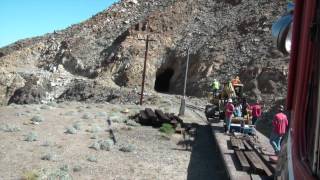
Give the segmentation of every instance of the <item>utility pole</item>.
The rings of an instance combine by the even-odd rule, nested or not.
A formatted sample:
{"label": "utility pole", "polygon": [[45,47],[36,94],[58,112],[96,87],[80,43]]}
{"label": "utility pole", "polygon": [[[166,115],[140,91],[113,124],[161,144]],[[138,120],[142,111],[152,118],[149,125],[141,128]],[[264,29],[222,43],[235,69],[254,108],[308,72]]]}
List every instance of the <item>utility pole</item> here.
{"label": "utility pole", "polygon": [[181,99],[181,103],[179,112],[179,116],[184,115],[185,111],[186,102],[185,101],[186,95],[186,91],[187,77],[188,73],[189,59],[189,48],[188,46],[187,53],[187,60],[185,72],[184,84],[183,93],[183,98]]}
{"label": "utility pole", "polygon": [[146,65],[148,54],[148,49],[149,39],[149,35],[147,35],[146,44],[145,57],[144,61],[144,65],[142,77],[141,93],[140,100],[140,105],[144,104],[143,103],[143,97],[144,89],[145,77],[146,69]]}
{"label": "utility pole", "polygon": [[[145,82],[146,66],[148,55],[149,40],[150,41],[156,41],[154,40],[150,40],[149,38],[149,34],[148,34],[147,35],[147,38],[145,39],[138,39],[141,40],[145,40],[146,42],[145,56],[144,63],[142,78],[141,90],[140,101],[140,105],[144,104],[143,103],[144,86]],[[148,29],[149,31],[148,25],[148,21],[146,25],[147,26],[146,29],[147,32],[148,33]]]}

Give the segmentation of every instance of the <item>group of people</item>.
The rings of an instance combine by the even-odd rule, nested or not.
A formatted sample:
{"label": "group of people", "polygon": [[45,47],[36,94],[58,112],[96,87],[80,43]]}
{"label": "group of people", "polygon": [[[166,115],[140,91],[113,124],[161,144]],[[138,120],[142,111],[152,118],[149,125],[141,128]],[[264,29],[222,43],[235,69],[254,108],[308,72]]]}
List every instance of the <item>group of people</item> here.
{"label": "group of people", "polygon": [[[242,98],[241,102],[236,102],[234,105],[232,98],[229,96],[224,108],[225,110],[225,123],[226,125],[225,132],[228,133],[230,132],[231,121],[232,117],[245,117],[248,115],[252,117],[252,125],[255,126],[260,119],[262,114],[262,108],[258,100],[254,103],[250,105],[245,98]],[[278,112],[275,115],[272,121],[272,129],[270,138],[270,142],[277,156],[280,152],[281,148],[281,141],[287,130],[288,124],[288,119],[284,112],[284,108],[281,104],[277,109]],[[220,88],[220,84],[215,78],[212,84],[213,94],[217,94]],[[236,78],[233,79],[227,84],[234,87],[242,82],[237,75]]]}
{"label": "group of people", "polygon": [[257,122],[260,118],[262,114],[262,110],[261,105],[260,106],[258,99],[254,104],[250,105],[249,102],[248,104],[245,98],[242,99],[242,102],[239,102],[234,105],[232,100],[233,99],[229,98],[226,105],[225,106],[225,116],[226,130],[225,128],[226,133],[229,133],[230,129],[231,119],[233,116],[236,117],[244,117],[250,114],[252,117],[252,125],[256,125]]}

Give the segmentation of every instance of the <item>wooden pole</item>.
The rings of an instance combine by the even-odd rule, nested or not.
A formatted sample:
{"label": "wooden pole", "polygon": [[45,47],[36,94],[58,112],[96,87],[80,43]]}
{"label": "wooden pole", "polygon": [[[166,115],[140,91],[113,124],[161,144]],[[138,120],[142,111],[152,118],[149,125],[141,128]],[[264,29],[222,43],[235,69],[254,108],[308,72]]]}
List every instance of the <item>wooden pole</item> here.
{"label": "wooden pole", "polygon": [[144,65],[142,77],[141,93],[140,100],[140,105],[144,104],[143,103],[144,86],[145,80],[146,69],[146,65],[148,54],[148,47],[149,39],[149,35],[147,35],[146,44],[145,57],[144,61]]}
{"label": "wooden pole", "polygon": [[189,47],[187,50],[187,62],[185,72],[184,85],[183,94],[183,98],[181,100],[180,108],[179,112],[179,116],[184,115],[185,113],[185,109],[186,101],[185,103],[186,91],[187,77],[188,73],[189,59]]}

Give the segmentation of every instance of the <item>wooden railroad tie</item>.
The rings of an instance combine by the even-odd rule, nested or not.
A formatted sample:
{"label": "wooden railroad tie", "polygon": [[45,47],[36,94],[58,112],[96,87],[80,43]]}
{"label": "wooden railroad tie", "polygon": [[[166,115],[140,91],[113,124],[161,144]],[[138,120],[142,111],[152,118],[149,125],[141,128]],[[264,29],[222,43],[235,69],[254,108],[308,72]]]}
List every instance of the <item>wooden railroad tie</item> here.
{"label": "wooden railroad tie", "polygon": [[245,171],[249,170],[250,168],[251,167],[244,154],[243,151],[237,150],[235,150],[235,153],[240,163],[242,170]]}

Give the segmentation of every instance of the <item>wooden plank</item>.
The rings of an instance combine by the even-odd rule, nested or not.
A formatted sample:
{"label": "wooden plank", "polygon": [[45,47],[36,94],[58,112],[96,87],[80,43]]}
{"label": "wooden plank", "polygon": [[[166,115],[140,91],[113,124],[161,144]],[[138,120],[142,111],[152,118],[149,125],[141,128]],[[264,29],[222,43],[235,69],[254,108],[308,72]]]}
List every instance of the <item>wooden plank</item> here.
{"label": "wooden plank", "polygon": [[169,122],[170,120],[170,118],[161,111],[162,110],[157,109],[156,108],[155,113],[161,121],[165,122]]}
{"label": "wooden plank", "polygon": [[147,121],[149,119],[147,115],[144,110],[140,110],[139,117],[141,119],[145,121]]}
{"label": "wooden plank", "polygon": [[250,174],[251,178],[251,180],[262,180],[262,178],[258,175],[254,174]]}
{"label": "wooden plank", "polygon": [[270,176],[274,175],[273,174],[270,170],[262,160],[256,153],[257,152],[252,151],[249,151],[245,152],[245,154],[246,155],[248,159],[254,167],[256,170],[265,172],[266,175],[270,177]]}
{"label": "wooden plank", "polygon": [[235,137],[231,137],[230,139],[232,148],[237,149],[239,149],[237,141]]}
{"label": "wooden plank", "polygon": [[151,108],[145,108],[145,111],[148,117],[153,120],[156,120],[157,118],[156,114],[155,114]]}
{"label": "wooden plank", "polygon": [[144,110],[140,110],[139,117],[139,122],[144,125],[150,125],[151,124],[151,120],[149,120],[149,118]]}
{"label": "wooden plank", "polygon": [[243,152],[239,150],[235,150],[235,153],[239,161],[243,171],[246,171],[250,169],[250,165],[245,156]]}
{"label": "wooden plank", "polygon": [[242,142],[242,140],[234,137],[229,138],[231,139],[231,144],[234,149],[239,150],[245,150],[245,148]]}
{"label": "wooden plank", "polygon": [[247,150],[252,150],[252,148],[246,140],[244,140],[242,141],[244,145]]}
{"label": "wooden plank", "polygon": [[245,150],[245,147],[242,141],[242,139],[237,139],[238,143],[238,146],[240,150]]}
{"label": "wooden plank", "polygon": [[260,159],[255,156],[253,151],[245,151],[244,153],[246,156],[248,160],[251,164],[252,165],[251,168],[252,166],[254,171],[255,169],[255,172],[263,172],[264,170],[259,160]]}
{"label": "wooden plank", "polygon": [[258,157],[260,157],[261,160],[263,164],[263,166],[267,175],[270,176],[272,175],[275,170],[276,166],[277,165],[272,165],[272,161],[271,163],[269,156],[270,158],[270,155],[265,155],[265,150],[266,152],[265,148],[263,151],[260,144],[257,144],[251,141],[249,142],[253,150],[254,150]]}

